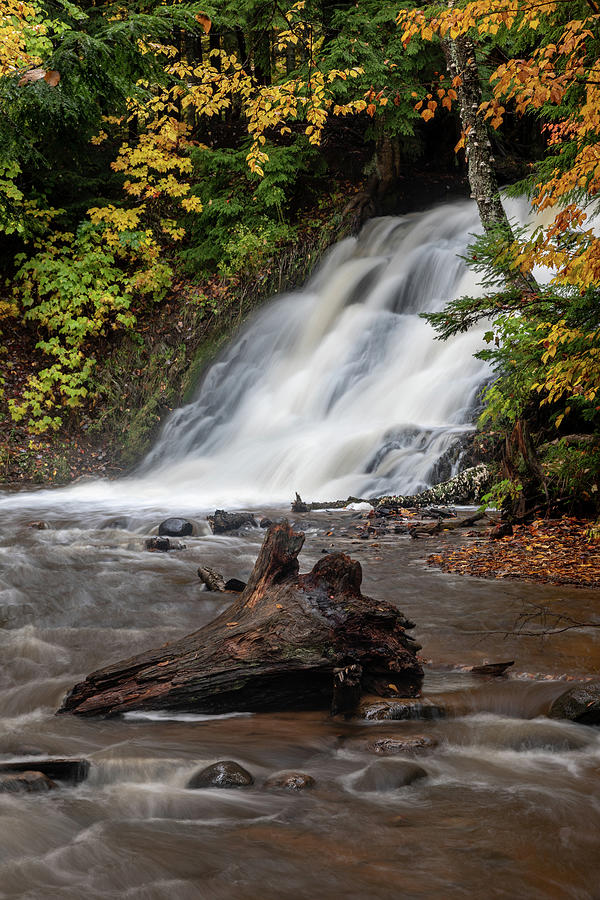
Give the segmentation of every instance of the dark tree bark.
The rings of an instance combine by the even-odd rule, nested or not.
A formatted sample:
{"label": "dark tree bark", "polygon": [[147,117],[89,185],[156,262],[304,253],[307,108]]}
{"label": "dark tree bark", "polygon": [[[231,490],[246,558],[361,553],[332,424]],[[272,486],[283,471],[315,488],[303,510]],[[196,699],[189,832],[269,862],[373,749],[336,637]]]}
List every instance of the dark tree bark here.
{"label": "dark tree bark", "polygon": [[248,55],[245,37],[243,29],[237,25],[235,28],[235,33],[240,63],[245,71],[248,64]]}
{"label": "dark tree bark", "polygon": [[506,499],[503,505],[503,517],[510,521],[524,521],[538,514],[543,510],[548,511],[549,496],[546,478],[536,452],[535,446],[526,419],[518,419],[511,433],[507,434],[502,454],[501,470],[504,477],[515,483],[520,483],[522,488],[516,497]]}
{"label": "dark tree bark", "polygon": [[265,29],[261,32],[255,33],[254,38],[253,53],[255,77],[259,84],[266,86],[272,84],[271,57],[271,47],[269,31]]}
{"label": "dark tree bark", "polygon": [[331,707],[335,692],[334,707],[348,713],[362,690],[384,696],[417,696],[423,674],[414,651],[414,643],[404,631],[414,626],[391,603],[373,600],[360,594],[361,564],[338,552],[321,558],[309,574],[299,575],[298,555],[305,539],[285,522],[270,527],[248,583],[240,597],[215,621],[181,640],[99,670],[71,690],[60,711],[86,715],[109,715],[135,710],[182,710],[213,713]]}
{"label": "dark tree bark", "polygon": [[[221,35],[219,30],[213,25],[209,34],[209,47],[210,51],[221,51]],[[210,57],[210,61],[213,67],[219,72],[221,72],[222,65],[220,56],[216,55]]]}

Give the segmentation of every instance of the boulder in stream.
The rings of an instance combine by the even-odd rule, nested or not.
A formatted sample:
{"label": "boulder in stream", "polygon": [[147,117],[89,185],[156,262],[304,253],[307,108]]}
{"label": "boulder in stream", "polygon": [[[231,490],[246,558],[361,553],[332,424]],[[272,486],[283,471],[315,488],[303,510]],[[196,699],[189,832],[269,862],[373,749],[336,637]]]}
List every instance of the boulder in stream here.
{"label": "boulder in stream", "polygon": [[159,536],[179,537],[192,536],[194,529],[193,523],[185,519],[177,517],[171,517],[160,523],[158,530]]}
{"label": "boulder in stream", "polygon": [[146,540],[146,544],[145,545],[147,550],[157,552],[167,552],[171,549],[171,543],[168,537],[158,536],[160,537],[152,537]]}
{"label": "boulder in stream", "polygon": [[198,789],[215,787],[220,788],[237,788],[251,786],[254,782],[254,778],[249,772],[236,762],[231,760],[223,760],[206,767],[193,775],[186,785],[187,789]]}
{"label": "boulder in stream", "polygon": [[437,719],[445,716],[445,709],[440,705],[426,698],[414,699],[410,697],[396,700],[369,702],[363,705],[358,713],[360,717],[369,720],[384,720]]}
{"label": "boulder in stream", "polygon": [[592,725],[600,725],[600,681],[574,686],[566,691],[553,701],[548,714],[550,718],[559,719],[567,719],[581,724]]}
{"label": "boulder in stream", "polygon": [[26,771],[0,773],[0,793],[38,793],[47,792],[57,787],[53,781],[41,772],[32,770],[24,770]]}
{"label": "boulder in stream", "polygon": [[244,527],[258,527],[255,519],[253,515],[249,513],[232,513],[217,509],[213,515],[208,517],[208,521],[212,531],[215,534],[222,534],[238,530]]}
{"label": "boulder in stream", "polygon": [[315,779],[311,776],[305,773],[295,772],[286,772],[273,775],[266,779],[264,785],[265,789],[274,789],[285,790],[291,792],[297,792],[312,788],[316,785]]}

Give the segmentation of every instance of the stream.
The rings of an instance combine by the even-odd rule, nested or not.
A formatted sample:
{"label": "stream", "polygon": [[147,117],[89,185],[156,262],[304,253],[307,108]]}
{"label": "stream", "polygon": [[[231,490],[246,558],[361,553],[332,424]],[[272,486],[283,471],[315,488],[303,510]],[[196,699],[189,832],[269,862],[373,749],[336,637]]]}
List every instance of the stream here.
{"label": "stream", "polygon": [[[365,513],[347,510],[286,514],[296,488],[313,499],[417,489],[432,482],[437,465],[457,466],[452,449],[469,429],[477,394],[490,373],[470,357],[479,337],[468,334],[446,348],[427,336],[417,312],[465,289],[467,274],[454,260],[475,224],[471,204],[451,204],[427,214],[377,222],[356,242],[336,248],[302,293],[289,320],[294,295],[281,299],[260,314],[209,371],[194,403],[173,415],[153,452],[136,475],[118,482],[89,482],[66,489],[0,494],[0,761],[42,755],[87,758],[92,766],[85,782],[40,794],[0,794],[0,898],[88,900],[314,900],[416,898],[570,898],[596,900],[600,897],[600,729],[545,718],[550,703],[576,680],[598,675],[599,633],[574,629],[552,638],[511,635],[528,602],[587,618],[598,594],[582,589],[447,575],[428,567],[425,559],[445,542],[464,542],[464,533],[418,540],[400,534],[359,541],[355,530]],[[445,713],[429,720],[384,721],[332,719],[326,712],[227,715],[151,713],[104,720],[54,715],[68,689],[95,669],[194,631],[225,610],[232,596],[201,591],[199,564],[246,581],[265,533],[258,527],[223,537],[211,534],[205,517],[218,506],[254,509],[257,518],[287,515],[306,536],[300,571],[308,571],[324,551],[342,550],[362,562],[364,594],[396,604],[415,622],[426,674],[422,693]],[[415,759],[427,776],[399,789],[390,777],[397,758],[381,759],[368,750],[373,739],[412,736],[434,738],[432,749]],[[235,759],[256,779],[250,788],[187,790],[192,773],[219,759]],[[182,550],[150,553],[144,543],[164,518],[184,514],[196,527]],[[282,771],[309,773],[317,784],[300,794],[266,790],[265,779]],[[481,678],[464,671],[471,664],[515,659],[508,678]],[[426,240],[438,250],[425,278],[422,253]],[[370,781],[363,776],[382,763],[382,774]]]}
{"label": "stream", "polygon": [[[227,607],[230,597],[201,591],[195,568],[207,564],[233,577],[248,578],[263,534],[258,528],[236,537],[214,537],[199,517],[200,535],[184,539],[188,549],[162,555],[144,550],[145,537],[160,521],[160,510],[131,516],[126,528],[110,528],[110,516],[46,509],[47,530],[27,527],[38,508],[32,493],[28,505],[5,517],[0,549],[2,561],[2,707],[0,753],[7,759],[36,751],[53,756],[86,757],[92,764],[88,781],[45,794],[0,795],[0,895],[4,898],[250,898],[480,897],[484,880],[486,897],[597,898],[600,875],[597,834],[600,827],[600,735],[597,729],[543,718],[549,702],[569,686],[562,678],[597,673],[598,645],[591,635],[576,631],[548,640],[485,634],[486,630],[511,629],[525,601],[546,602],[575,614],[594,601],[590,591],[443,575],[425,565],[423,557],[434,545],[389,535],[372,544],[352,538],[356,512],[298,514],[293,521],[308,534],[300,566],[306,572],[326,548],[346,549],[363,564],[365,593],[397,603],[418,625],[414,633],[427,660],[424,693],[448,711],[446,717],[424,721],[334,721],[324,712],[213,717],[157,714],[129,720],[97,720],[53,715],[67,689],[95,668],[197,629]],[[352,785],[377,758],[365,748],[370,739],[420,734],[436,738],[438,747],[418,759],[428,777],[401,789],[358,790]],[[241,790],[185,790],[191,773],[217,759],[235,759],[255,776],[255,786]],[[278,771],[305,771],[317,781],[313,790],[291,795],[263,790],[264,779]],[[453,667],[514,657],[514,676],[502,679],[478,679]],[[261,509],[272,517],[282,510]]]}

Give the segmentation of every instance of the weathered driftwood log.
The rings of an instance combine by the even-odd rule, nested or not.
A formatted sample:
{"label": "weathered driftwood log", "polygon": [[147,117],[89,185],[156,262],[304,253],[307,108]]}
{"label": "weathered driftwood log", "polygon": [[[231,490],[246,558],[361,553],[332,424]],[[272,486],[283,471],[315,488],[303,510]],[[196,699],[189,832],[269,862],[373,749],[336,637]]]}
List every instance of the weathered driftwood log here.
{"label": "weathered driftwood log", "polygon": [[487,511],[478,510],[475,514],[461,519],[456,518],[451,520],[444,519],[439,519],[435,524],[427,525],[419,523],[413,526],[409,526],[409,532],[412,537],[417,537],[421,535],[433,535],[450,530],[463,527],[468,527],[475,523],[487,515]]}
{"label": "weathered driftwood log", "polygon": [[[334,691],[334,677],[345,667],[356,666],[362,690],[383,695],[417,696],[423,674],[405,629],[413,626],[394,605],[360,595],[361,565],[342,553],[330,554],[320,559],[309,574],[299,575],[298,557],[305,535],[293,531],[286,521],[270,527],[245,590],[221,616],[200,630],[180,640],[94,672],[70,691],[60,711],[87,715],[108,715],[137,710],[182,710],[214,713],[330,707]],[[336,707],[348,712],[348,694],[337,698]]]}
{"label": "weathered driftwood log", "polygon": [[202,583],[206,586],[209,591],[218,592],[225,592],[225,581],[222,575],[209,567],[201,567],[198,568],[198,575]]}

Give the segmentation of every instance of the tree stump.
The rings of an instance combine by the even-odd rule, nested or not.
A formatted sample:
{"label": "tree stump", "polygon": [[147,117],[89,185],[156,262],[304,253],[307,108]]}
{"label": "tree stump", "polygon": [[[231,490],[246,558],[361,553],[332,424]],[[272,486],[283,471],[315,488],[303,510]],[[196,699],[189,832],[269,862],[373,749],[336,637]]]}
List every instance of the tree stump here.
{"label": "tree stump", "polygon": [[[362,573],[360,564],[342,553],[329,554],[318,561],[310,573],[299,576],[298,555],[304,543],[304,534],[294,532],[286,521],[270,527],[245,590],[225,612],[207,626],[179,640],[92,673],[69,692],[59,712],[90,716],[149,710],[191,711],[216,714],[234,711],[265,711],[330,708],[334,693],[334,679],[341,669],[355,665],[354,673],[360,672],[360,690],[385,696],[417,696],[423,673],[405,629],[414,627],[393,604],[364,597],[360,592]],[[338,696],[336,706],[348,713],[347,699],[341,704]],[[354,687],[355,703],[361,692]]]}

